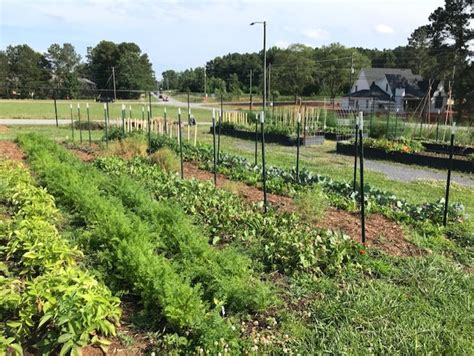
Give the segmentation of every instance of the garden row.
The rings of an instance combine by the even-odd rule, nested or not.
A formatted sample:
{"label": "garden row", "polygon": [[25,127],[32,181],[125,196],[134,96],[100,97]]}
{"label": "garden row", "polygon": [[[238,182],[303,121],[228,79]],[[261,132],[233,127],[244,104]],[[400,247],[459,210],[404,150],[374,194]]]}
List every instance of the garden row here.
{"label": "garden row", "polygon": [[70,245],[59,233],[56,226],[61,218],[53,197],[43,189],[35,186],[32,178],[24,167],[18,163],[4,160],[0,165],[0,201],[12,217],[3,219],[0,226],[2,248],[0,252],[0,354],[7,349],[16,354],[22,354],[23,348],[34,353],[69,353],[78,354],[78,349],[90,344],[107,345],[106,336],[114,335],[121,315],[118,298],[113,296],[108,288],[96,280],[92,274],[82,268],[79,263],[83,256],[82,252],[75,246]]}
{"label": "garden row", "polygon": [[[305,169],[300,170],[298,181],[295,170],[276,167],[267,167],[267,189],[271,192],[278,194],[292,196],[297,192],[314,185],[320,185],[328,195],[333,205],[348,210],[355,210],[360,199],[358,190],[354,191],[351,183],[336,181],[328,177],[313,173]],[[427,222],[441,225],[443,219],[444,199],[431,203],[419,204],[412,204],[402,199],[398,198],[393,194],[370,186],[365,184],[365,199],[367,210],[371,212],[380,212],[392,219],[414,225],[419,225]],[[220,151],[219,158],[218,171],[231,179],[242,181],[250,185],[261,186],[261,165],[255,165],[242,157],[226,153]],[[183,156],[185,160],[198,162],[202,168],[211,171],[213,170],[213,148],[207,145],[192,146],[183,142]],[[152,140],[152,151],[164,147],[169,147],[178,153],[180,149],[176,141],[159,135]],[[450,222],[458,222],[463,220],[464,209],[461,204],[455,203],[449,206],[448,215]]]}
{"label": "garden row", "polygon": [[74,236],[84,251],[89,262],[113,290],[130,295],[139,300],[149,321],[150,329],[165,330],[169,338],[188,351],[196,351],[199,347],[209,352],[240,349],[248,346],[233,325],[238,314],[254,313],[265,309],[275,302],[268,285],[260,281],[251,270],[251,259],[231,248],[215,248],[208,244],[209,236],[192,226],[191,222],[177,206],[164,201],[155,200],[141,185],[125,175],[108,176],[82,162],[51,141],[36,135],[19,136],[19,142],[27,154],[31,166],[41,181],[56,198],[75,223]]}
{"label": "garden row", "polygon": [[164,172],[159,166],[150,164],[149,160],[137,157],[129,161],[116,157],[102,157],[94,160],[94,165],[112,177],[126,174],[149,190],[157,200],[172,201],[184,209],[187,214],[193,217],[197,224],[205,226],[208,230],[211,244],[235,243],[243,246],[252,259],[262,264],[265,271],[285,273],[291,275],[297,272],[305,272],[313,274],[333,274],[357,260],[361,246],[342,234],[314,228],[305,222],[297,215],[293,213],[281,212],[271,209],[265,215],[258,204],[250,204],[234,194],[225,190],[216,189],[211,182],[203,182],[196,180],[180,179],[176,174]]}

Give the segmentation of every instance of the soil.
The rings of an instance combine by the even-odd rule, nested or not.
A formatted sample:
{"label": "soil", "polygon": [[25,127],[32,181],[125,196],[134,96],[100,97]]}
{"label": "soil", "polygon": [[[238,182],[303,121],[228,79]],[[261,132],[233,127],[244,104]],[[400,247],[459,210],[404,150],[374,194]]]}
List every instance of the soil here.
{"label": "soil", "polygon": [[[263,199],[263,192],[259,189],[245,184],[241,182],[232,181],[221,174],[217,174],[217,187],[232,191],[248,201],[254,203],[261,202]],[[185,162],[184,165],[184,177],[186,178],[193,177],[197,179],[205,181],[208,180],[213,181],[213,173],[198,168],[196,164]],[[275,207],[282,210],[288,211],[292,210],[292,198],[267,193],[267,199],[270,204]]]}
{"label": "soil", "polygon": [[[411,243],[404,238],[404,233],[401,226],[379,214],[372,214],[366,217],[366,246],[380,249],[388,254],[398,256],[409,256],[420,255],[425,252]],[[352,213],[334,208],[330,208],[326,212],[323,220],[316,223],[317,227],[339,231],[351,236],[354,240],[361,241],[361,222],[358,214]],[[223,174],[217,174],[217,186],[226,189],[230,187],[233,192],[238,194],[242,197],[251,202],[261,202],[263,198],[263,193],[260,189],[241,183],[237,183],[228,179]],[[296,207],[291,198],[272,194],[267,194],[267,199],[271,205],[283,211],[292,212],[296,211]],[[213,174],[207,171],[202,170],[192,163],[185,163],[184,168],[184,176],[188,178],[191,177],[202,180],[213,180]]]}
{"label": "soil", "polygon": [[[417,247],[405,239],[403,230],[400,225],[386,218],[380,214],[372,214],[366,217],[365,225],[366,233],[366,246],[379,249],[391,255],[398,256],[416,256],[424,254],[424,250]],[[361,222],[359,214],[349,212],[333,208],[330,208],[326,213],[323,221],[318,222],[317,226],[323,228],[341,231],[350,236],[361,243]]]}
{"label": "soil", "polygon": [[98,146],[94,144],[92,146],[86,145],[81,146],[65,144],[65,147],[68,149],[79,158],[83,161],[88,162],[93,160],[98,156],[97,151],[98,153]]}
{"label": "soil", "polygon": [[13,142],[12,141],[0,140],[0,159],[5,160],[16,160],[21,161],[25,159],[25,155],[21,149]]}
{"label": "soil", "polygon": [[5,133],[9,131],[8,127],[6,126],[0,125],[0,133]]}

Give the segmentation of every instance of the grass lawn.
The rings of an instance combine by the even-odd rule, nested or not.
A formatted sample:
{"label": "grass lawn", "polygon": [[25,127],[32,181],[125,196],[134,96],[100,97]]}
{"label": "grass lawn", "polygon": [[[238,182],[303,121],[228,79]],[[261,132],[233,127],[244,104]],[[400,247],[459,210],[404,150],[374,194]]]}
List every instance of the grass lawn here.
{"label": "grass lawn", "polygon": [[[55,119],[54,100],[0,100],[0,119]],[[70,119],[70,103],[73,107],[73,118],[77,121],[77,104],[81,105],[81,120],[87,120],[86,108],[86,104],[89,103],[91,120],[104,120],[104,104],[93,101],[81,100],[57,100],[58,119]],[[146,106],[149,102],[131,101],[118,101],[113,103],[109,103],[110,118],[114,120],[122,117],[121,114],[122,103],[126,105],[126,117],[130,117],[130,106],[132,110],[132,117],[142,119],[142,108],[144,108],[146,118]],[[164,107],[166,107],[168,117],[177,119],[178,108],[176,106],[157,104],[156,99],[152,99],[152,113],[154,117],[163,116]],[[211,116],[210,111],[205,109],[192,109],[192,113],[198,121],[211,121]],[[183,119],[187,119],[187,108],[182,109]]]}

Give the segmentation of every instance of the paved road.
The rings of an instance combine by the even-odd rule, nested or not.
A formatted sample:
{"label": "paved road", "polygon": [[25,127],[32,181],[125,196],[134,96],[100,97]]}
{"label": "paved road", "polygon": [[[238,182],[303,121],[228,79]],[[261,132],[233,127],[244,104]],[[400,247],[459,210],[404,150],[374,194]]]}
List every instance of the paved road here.
{"label": "paved road", "polygon": [[[56,124],[56,120],[54,119],[0,119],[0,125],[9,126],[15,126],[19,125],[28,126],[34,126],[38,125],[45,126],[55,126]],[[62,119],[57,121],[59,125],[70,125],[72,121],[68,120]]]}
{"label": "paved road", "polygon": [[[365,168],[372,171],[383,173],[387,178],[404,182],[411,182],[419,180],[425,181],[430,180],[446,181],[447,176],[447,172],[440,171],[422,168],[415,168],[412,166],[388,162],[364,159]],[[474,187],[474,177],[454,172],[453,171],[451,178],[452,182],[467,186]]]}

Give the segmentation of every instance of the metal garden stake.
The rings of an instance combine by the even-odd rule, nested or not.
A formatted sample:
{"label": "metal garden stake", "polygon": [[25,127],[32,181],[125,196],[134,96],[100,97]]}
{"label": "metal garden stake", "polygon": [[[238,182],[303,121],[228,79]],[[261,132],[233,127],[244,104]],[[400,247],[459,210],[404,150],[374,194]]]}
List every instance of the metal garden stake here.
{"label": "metal garden stake", "polygon": [[107,104],[104,104],[104,114],[105,132],[106,146],[108,146],[108,128],[107,111]]}
{"label": "metal garden stake", "polygon": [[74,141],[74,126],[73,115],[72,104],[70,104],[70,116],[71,122],[72,138],[73,143]]}
{"label": "metal garden stake", "polygon": [[356,191],[357,171],[357,165],[358,149],[358,145],[359,125],[359,118],[356,118],[355,132],[354,155],[354,161],[353,180],[353,189],[354,193]]}
{"label": "metal garden stake", "polygon": [[447,180],[446,186],[445,203],[444,211],[443,224],[445,227],[447,224],[448,212],[449,202],[450,182],[451,180],[452,162],[454,150],[454,139],[455,127],[456,123],[454,122],[453,122],[451,130],[450,150],[449,157],[449,162]]}
{"label": "metal garden stake", "polygon": [[298,113],[297,122],[297,148],[296,167],[296,176],[297,182],[300,182],[299,169],[300,150],[300,135],[301,117],[301,113]]}
{"label": "metal garden stake", "polygon": [[256,116],[255,129],[255,163],[254,161],[255,166],[257,165],[258,161],[258,124],[260,119],[260,115],[257,114]]}
{"label": "metal garden stake", "polygon": [[178,108],[178,125],[179,137],[180,155],[180,160],[181,176],[182,180],[184,177],[183,156],[182,138],[181,123],[181,110],[182,109]]}
{"label": "metal garden stake", "polygon": [[151,153],[151,108],[152,107],[148,106],[147,111],[147,127],[148,145],[148,152]]}
{"label": "metal garden stake", "polygon": [[53,96],[54,101],[55,117],[56,123],[56,127],[58,127],[58,119],[57,106],[56,95],[56,91],[55,89]]}
{"label": "metal garden stake", "polygon": [[80,138],[80,142],[82,145],[82,137],[81,120],[80,109],[80,105],[79,103],[77,104],[78,118],[79,134]]}
{"label": "metal garden stake", "polygon": [[266,181],[266,177],[265,156],[265,142],[264,129],[265,113],[266,112],[262,111],[260,116],[261,128],[262,149],[262,175],[263,183],[264,203],[264,211],[266,214],[267,210],[267,200]]}
{"label": "metal garden stake", "polygon": [[359,130],[360,152],[360,194],[361,216],[361,222],[362,244],[366,245],[365,244],[366,240],[365,225],[365,205],[364,182],[364,168],[363,163],[364,159],[363,146],[363,114],[361,111],[359,114]]}
{"label": "metal garden stake", "polygon": [[214,176],[214,183],[216,187],[217,185],[217,163],[216,140],[215,113],[215,109],[213,109],[212,116],[213,137],[213,150],[214,170],[213,168]]}
{"label": "metal garden stake", "polygon": [[87,119],[88,131],[89,145],[91,145],[91,133],[90,118],[89,105],[87,102],[86,105]]}

